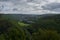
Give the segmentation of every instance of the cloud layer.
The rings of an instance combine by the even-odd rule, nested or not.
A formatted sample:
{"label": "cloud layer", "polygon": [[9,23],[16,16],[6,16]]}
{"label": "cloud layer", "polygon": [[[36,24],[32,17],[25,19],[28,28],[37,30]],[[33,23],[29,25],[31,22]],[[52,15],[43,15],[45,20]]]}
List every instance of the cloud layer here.
{"label": "cloud layer", "polygon": [[23,14],[21,13],[26,14],[39,14],[52,13],[57,13],[58,12],[59,14],[60,8],[60,1],[58,0],[0,0],[0,13],[19,13]]}

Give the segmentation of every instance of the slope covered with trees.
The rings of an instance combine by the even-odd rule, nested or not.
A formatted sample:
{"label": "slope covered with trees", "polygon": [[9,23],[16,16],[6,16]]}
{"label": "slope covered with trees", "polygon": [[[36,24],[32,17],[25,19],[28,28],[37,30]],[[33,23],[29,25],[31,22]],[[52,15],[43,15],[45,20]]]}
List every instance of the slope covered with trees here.
{"label": "slope covered with trees", "polygon": [[40,17],[38,20],[35,20],[35,23],[29,24],[27,24],[23,22],[15,20],[10,20],[4,17],[3,18],[1,14],[0,17],[0,40],[60,40],[60,15],[58,13],[57,15],[47,16]]}

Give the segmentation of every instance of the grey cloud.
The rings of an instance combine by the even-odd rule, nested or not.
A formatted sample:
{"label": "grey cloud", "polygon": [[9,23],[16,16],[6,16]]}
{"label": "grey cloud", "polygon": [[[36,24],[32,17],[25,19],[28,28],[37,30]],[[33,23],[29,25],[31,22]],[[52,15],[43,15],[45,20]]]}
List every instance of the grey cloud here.
{"label": "grey cloud", "polygon": [[27,0],[27,2],[39,3],[43,2],[47,2],[47,0]]}
{"label": "grey cloud", "polygon": [[27,0],[27,2],[33,2],[33,0]]}
{"label": "grey cloud", "polygon": [[[47,3],[47,1],[46,0],[0,0],[1,3],[1,5],[0,5],[0,9],[2,12],[5,12],[6,11],[6,12],[21,12],[21,13],[40,13],[40,11],[45,11],[45,10],[53,10],[56,11],[57,9],[56,8],[60,8],[60,3],[51,3],[51,4],[47,4],[47,5],[45,5],[45,1]],[[1,2],[1,1],[4,1],[4,2]],[[41,5],[44,4],[44,6]],[[8,1],[7,3],[6,1]],[[43,7],[41,8],[41,6]],[[8,11],[6,11],[7,9]],[[5,7],[3,8],[3,7]],[[3,5],[3,6],[2,5]],[[5,5],[5,6],[4,6]],[[2,7],[2,8],[1,7]],[[43,8],[43,9],[42,8]],[[42,13],[42,12],[41,13]]]}
{"label": "grey cloud", "polygon": [[57,11],[58,11],[60,7],[60,3],[52,3],[48,4],[41,7],[45,10]]}
{"label": "grey cloud", "polygon": [[0,0],[1,1],[10,1],[8,0]]}

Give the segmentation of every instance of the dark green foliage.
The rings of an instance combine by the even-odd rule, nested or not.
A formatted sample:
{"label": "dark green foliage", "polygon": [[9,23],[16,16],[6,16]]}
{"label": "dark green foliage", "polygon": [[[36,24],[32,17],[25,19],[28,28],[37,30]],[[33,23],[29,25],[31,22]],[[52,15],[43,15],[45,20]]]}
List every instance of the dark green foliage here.
{"label": "dark green foliage", "polygon": [[49,30],[45,30],[39,29],[38,31],[33,33],[32,36],[33,34],[32,39],[33,40],[60,40],[60,35],[55,31]]}
{"label": "dark green foliage", "polygon": [[25,40],[30,39],[28,40],[32,39],[29,37],[31,36],[29,32],[25,29],[22,27],[19,26],[21,25],[17,24],[19,23],[13,20],[11,21],[12,20],[2,19],[0,21],[0,40]]}
{"label": "dark green foliage", "polygon": [[36,20],[35,19],[36,23],[33,23],[31,26],[30,24],[28,25],[19,21],[14,20],[10,20],[7,18],[2,17],[4,18],[1,17],[0,20],[0,40],[60,40],[60,15],[52,15],[54,16],[42,17],[40,19]]}
{"label": "dark green foliage", "polygon": [[[37,29],[39,28],[46,29],[57,30],[59,33],[60,31],[60,15],[55,15],[53,16],[49,16],[41,18],[37,21],[35,22],[37,23],[32,24],[33,27]],[[36,26],[37,26],[37,27],[36,28]]]}

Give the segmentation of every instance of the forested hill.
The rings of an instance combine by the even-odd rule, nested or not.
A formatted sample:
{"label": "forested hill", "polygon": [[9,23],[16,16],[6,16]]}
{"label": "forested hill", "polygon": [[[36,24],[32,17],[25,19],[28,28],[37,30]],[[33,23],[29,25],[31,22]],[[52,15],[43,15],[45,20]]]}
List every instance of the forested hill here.
{"label": "forested hill", "polygon": [[[34,23],[34,27],[38,28],[42,28],[46,29],[57,30],[60,32],[60,14],[56,14],[54,15],[47,15],[40,18],[35,22],[37,23]],[[36,26],[37,26],[38,27],[36,27]]]}
{"label": "forested hill", "polygon": [[60,19],[60,14],[45,14],[45,17],[43,14],[43,19],[51,19],[49,18],[53,19],[55,19],[53,18],[57,19],[55,18]]}
{"label": "forested hill", "polygon": [[[18,15],[20,16],[18,17],[17,18],[18,14],[16,17],[14,14],[14,18],[12,15],[6,15],[8,14],[4,15],[2,15],[4,16],[0,15],[0,40],[60,40],[60,14],[47,14],[41,15],[37,15],[38,18],[37,21],[35,17],[37,16],[35,14],[33,18],[31,15],[30,15],[32,19],[35,19],[33,21],[36,23],[26,24],[25,22],[17,21],[16,18],[20,19],[22,16]],[[30,21],[31,20],[32,21],[29,16],[26,15],[28,20],[28,17]],[[23,14],[23,20],[25,16]],[[12,19],[14,20],[11,20]]]}
{"label": "forested hill", "polygon": [[38,15],[26,14],[3,14],[3,16],[2,14],[3,18],[11,20],[23,21],[28,23],[32,23],[32,21],[35,21],[39,19],[40,18],[44,18],[42,19],[46,18],[51,17],[55,15],[60,15],[58,14],[48,14]]}

